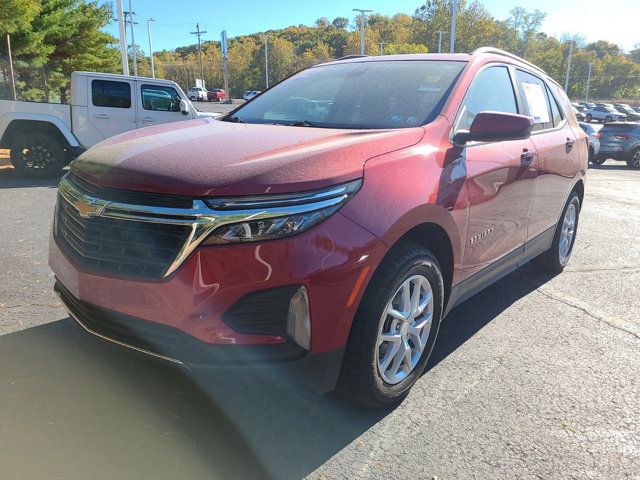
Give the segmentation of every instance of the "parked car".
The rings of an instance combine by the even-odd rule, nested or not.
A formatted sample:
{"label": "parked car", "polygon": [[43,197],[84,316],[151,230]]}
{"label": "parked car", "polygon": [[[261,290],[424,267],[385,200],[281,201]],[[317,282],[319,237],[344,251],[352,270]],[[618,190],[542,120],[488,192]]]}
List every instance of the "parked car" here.
{"label": "parked car", "polygon": [[585,114],[580,111],[579,109],[572,105],[571,108],[574,114],[579,121],[584,121],[586,117],[585,118]]}
{"label": "parked car", "polygon": [[640,169],[640,123],[622,123],[618,124],[606,124],[600,130],[600,148],[599,157],[610,158],[625,161],[630,168],[636,169]]}
{"label": "parked car", "polygon": [[603,164],[607,157],[598,156],[600,148],[600,133],[594,129],[594,127],[589,124],[584,122],[580,122],[579,125],[588,136],[589,138],[588,157],[590,162],[597,165]]}
{"label": "parked car", "polygon": [[389,407],[401,401],[426,367],[443,317],[458,304],[532,259],[544,270],[561,272],[571,257],[583,198],[588,140],[575,119],[563,89],[539,68],[507,52],[485,47],[470,54],[436,54],[360,57],[326,63],[297,73],[220,119],[208,119],[175,128],[156,127],[108,140],[78,158],[60,184],[49,261],[55,275],[55,289],[72,316],[89,332],[172,362],[194,368],[241,364],[289,373],[322,393],[336,387],[356,403],[370,407]]}
{"label": "parked car", "polygon": [[221,102],[225,100],[226,98],[226,92],[222,89],[213,89],[207,92],[207,100],[210,101],[217,102]]}
{"label": "parked car", "polygon": [[[587,109],[594,108],[596,107],[596,104],[591,102],[579,102],[579,104]],[[587,112],[582,112],[585,113]]]}
{"label": "parked car", "polygon": [[639,113],[632,109],[629,105],[625,104],[614,104],[614,108],[619,112],[626,115],[627,116],[626,120],[636,121],[640,120],[640,113]]}
{"label": "parked car", "polygon": [[195,118],[204,115],[197,111],[177,84],[173,81],[91,72],[72,72],[70,86],[71,104],[58,104],[0,100],[0,148],[10,148],[11,162],[20,175],[35,177],[45,177],[60,174],[61,169],[84,150],[109,137],[143,127]]}
{"label": "parked car", "polygon": [[247,90],[249,91],[245,91],[243,95],[243,99],[246,101],[250,100],[256,96],[261,93],[261,91],[251,90]]}
{"label": "parked car", "polygon": [[188,96],[190,100],[195,101],[207,101],[208,99],[208,94],[206,88],[202,87],[191,87],[188,91]]}
{"label": "parked car", "polygon": [[626,119],[626,115],[619,112],[611,106],[599,105],[595,107],[588,109],[584,119],[588,122],[592,122],[594,120],[608,123],[614,121],[622,120]]}

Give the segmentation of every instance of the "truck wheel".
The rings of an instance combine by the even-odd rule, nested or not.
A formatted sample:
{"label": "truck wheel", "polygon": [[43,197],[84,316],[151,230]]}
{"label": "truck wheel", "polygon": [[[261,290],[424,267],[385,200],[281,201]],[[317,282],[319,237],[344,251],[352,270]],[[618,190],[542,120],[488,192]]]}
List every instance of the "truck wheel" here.
{"label": "truck wheel", "polygon": [[634,150],[631,155],[626,161],[629,168],[636,169],[640,169],[640,147]]}
{"label": "truck wheel", "polygon": [[425,368],[435,342],[442,314],[444,291],[441,270],[436,259],[430,251],[418,245],[407,243],[401,245],[390,252],[380,265],[364,294],[352,326],[338,383],[338,390],[354,403],[370,408],[392,407],[404,399]]}
{"label": "truck wheel", "polygon": [[11,145],[10,150],[10,156],[12,164],[18,173],[33,178],[43,178],[58,175],[66,163],[66,155],[63,147],[57,139],[50,134],[42,133],[24,133],[16,136]]}
{"label": "truck wheel", "polygon": [[540,269],[547,272],[560,273],[568,263],[571,255],[574,244],[577,231],[580,211],[580,200],[578,195],[574,190],[571,194],[564,209],[561,217],[557,225],[553,241],[549,250],[534,259],[534,264]]}

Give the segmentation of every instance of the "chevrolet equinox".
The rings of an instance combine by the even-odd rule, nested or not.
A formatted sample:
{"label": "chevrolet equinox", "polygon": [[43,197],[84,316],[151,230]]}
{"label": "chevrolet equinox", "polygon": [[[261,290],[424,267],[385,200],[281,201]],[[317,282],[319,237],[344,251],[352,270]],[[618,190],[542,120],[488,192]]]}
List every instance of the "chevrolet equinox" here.
{"label": "chevrolet equinox", "polygon": [[89,332],[116,343],[192,368],[246,365],[282,369],[296,381],[323,393],[337,388],[356,403],[370,407],[392,406],[403,399],[426,367],[443,317],[455,306],[530,260],[548,271],[561,272],[570,259],[578,225],[588,157],[588,140],[574,117],[569,100],[558,84],[536,66],[496,48],[482,48],[470,54],[435,54],[345,58],[298,72],[223,117],[198,119],[137,130],[103,141],[80,156],[60,183],[50,250],[50,264],[56,276],[55,290],[72,316]]}

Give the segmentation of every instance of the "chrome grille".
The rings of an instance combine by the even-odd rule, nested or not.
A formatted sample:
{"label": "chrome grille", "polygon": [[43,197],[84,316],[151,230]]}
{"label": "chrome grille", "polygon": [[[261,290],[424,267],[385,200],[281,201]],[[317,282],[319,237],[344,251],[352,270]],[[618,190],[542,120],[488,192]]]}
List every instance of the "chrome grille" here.
{"label": "chrome grille", "polygon": [[108,218],[98,216],[83,218],[77,209],[59,194],[56,224],[56,237],[60,246],[71,258],[84,267],[102,272],[122,275],[160,278],[165,274],[183,247],[191,231],[191,226],[136,221]]}

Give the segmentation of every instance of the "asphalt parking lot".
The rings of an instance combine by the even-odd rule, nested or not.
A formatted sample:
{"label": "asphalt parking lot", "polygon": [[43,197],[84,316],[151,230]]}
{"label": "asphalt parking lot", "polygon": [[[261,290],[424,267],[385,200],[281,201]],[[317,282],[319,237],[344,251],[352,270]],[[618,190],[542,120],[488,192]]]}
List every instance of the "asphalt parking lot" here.
{"label": "asphalt parking lot", "polygon": [[16,179],[10,167],[0,167],[0,400],[0,478],[5,479],[216,479],[383,478],[494,479],[503,478],[584,479],[640,479],[640,176],[623,163],[609,160],[602,167],[590,169],[576,246],[570,265],[561,276],[540,275],[527,265],[455,309],[443,323],[430,367],[401,406],[390,412],[371,413],[353,407],[334,394],[320,396],[283,382],[276,373],[264,375],[248,370],[186,372],[91,337],[68,318],[52,291],[53,277],[47,266],[47,244],[57,182]]}

